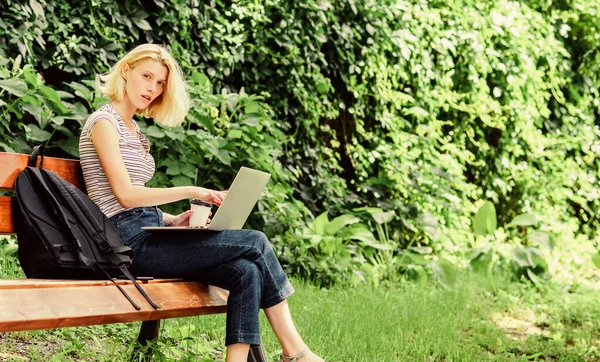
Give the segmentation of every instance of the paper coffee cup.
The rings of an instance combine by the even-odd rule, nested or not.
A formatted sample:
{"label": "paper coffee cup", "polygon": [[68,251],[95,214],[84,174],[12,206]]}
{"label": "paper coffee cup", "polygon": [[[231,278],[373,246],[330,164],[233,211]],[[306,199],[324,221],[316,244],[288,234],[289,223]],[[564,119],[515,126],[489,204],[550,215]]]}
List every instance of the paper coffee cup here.
{"label": "paper coffee cup", "polygon": [[202,227],[206,226],[206,223],[209,217],[210,212],[212,208],[212,204],[204,202],[200,200],[195,200],[195,199],[191,201],[191,209],[193,212],[189,220],[189,225],[195,227]]}

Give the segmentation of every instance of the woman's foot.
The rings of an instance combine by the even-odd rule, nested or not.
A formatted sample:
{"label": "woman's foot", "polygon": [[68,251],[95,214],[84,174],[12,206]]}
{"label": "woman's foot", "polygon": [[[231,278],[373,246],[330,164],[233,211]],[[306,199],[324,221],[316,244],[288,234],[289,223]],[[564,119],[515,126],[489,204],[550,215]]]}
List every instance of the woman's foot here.
{"label": "woman's foot", "polygon": [[280,358],[280,362],[324,362],[324,360],[315,354],[306,347],[305,349],[298,353],[292,356],[287,356],[282,353]]}

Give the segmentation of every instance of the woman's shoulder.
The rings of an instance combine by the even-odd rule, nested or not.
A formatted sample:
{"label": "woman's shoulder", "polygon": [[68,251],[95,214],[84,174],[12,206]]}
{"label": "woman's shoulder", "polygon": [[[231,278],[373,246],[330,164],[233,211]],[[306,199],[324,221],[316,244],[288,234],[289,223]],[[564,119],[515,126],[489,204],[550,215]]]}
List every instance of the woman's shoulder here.
{"label": "woman's shoulder", "polygon": [[101,107],[92,113],[88,118],[83,128],[83,130],[87,131],[94,127],[97,122],[102,119],[106,119],[110,121],[114,126],[120,134],[120,128],[118,118],[114,115],[111,104],[106,104]]}

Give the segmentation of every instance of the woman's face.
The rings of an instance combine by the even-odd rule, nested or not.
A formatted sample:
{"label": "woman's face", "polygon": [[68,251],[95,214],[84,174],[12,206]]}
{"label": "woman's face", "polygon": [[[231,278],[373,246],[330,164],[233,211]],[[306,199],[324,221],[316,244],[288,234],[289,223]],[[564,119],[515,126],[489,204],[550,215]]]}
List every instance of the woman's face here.
{"label": "woman's face", "polygon": [[133,69],[127,63],[123,68],[122,73],[123,77],[126,81],[125,90],[125,95],[136,109],[145,109],[151,102],[162,94],[166,85],[168,73],[168,67],[155,60],[148,59],[138,63]]}

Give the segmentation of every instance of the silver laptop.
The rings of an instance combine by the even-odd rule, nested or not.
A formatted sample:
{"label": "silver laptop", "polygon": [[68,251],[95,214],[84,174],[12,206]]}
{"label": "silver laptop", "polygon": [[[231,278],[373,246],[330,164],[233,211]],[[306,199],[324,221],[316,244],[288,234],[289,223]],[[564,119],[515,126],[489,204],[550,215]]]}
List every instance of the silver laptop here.
{"label": "silver laptop", "polygon": [[271,174],[245,167],[241,167],[229,189],[228,193],[212,219],[211,223],[205,227],[182,226],[178,227],[167,226],[161,227],[141,227],[145,230],[212,230],[216,231],[236,229],[241,229],[255,205],[270,177]]}

